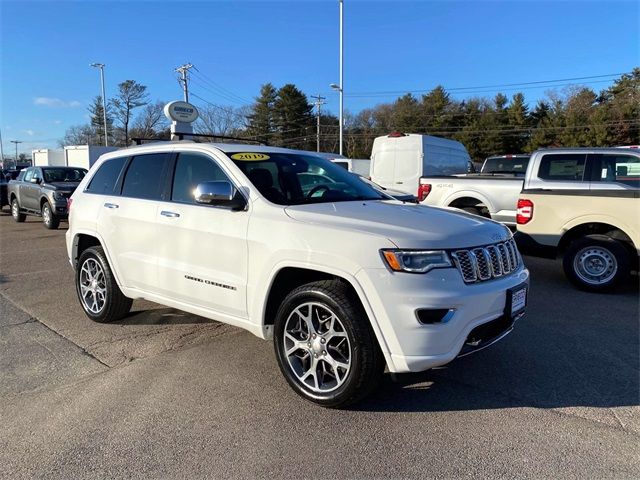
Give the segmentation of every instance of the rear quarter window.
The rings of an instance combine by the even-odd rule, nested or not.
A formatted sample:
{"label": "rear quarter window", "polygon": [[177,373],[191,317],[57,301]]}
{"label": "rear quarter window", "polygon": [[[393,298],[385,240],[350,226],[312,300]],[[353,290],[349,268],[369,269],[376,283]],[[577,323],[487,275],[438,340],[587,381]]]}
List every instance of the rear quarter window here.
{"label": "rear quarter window", "polygon": [[94,175],[85,191],[88,192],[98,194],[110,195],[114,193],[114,189],[121,171],[126,160],[126,156],[105,161],[98,169]]}

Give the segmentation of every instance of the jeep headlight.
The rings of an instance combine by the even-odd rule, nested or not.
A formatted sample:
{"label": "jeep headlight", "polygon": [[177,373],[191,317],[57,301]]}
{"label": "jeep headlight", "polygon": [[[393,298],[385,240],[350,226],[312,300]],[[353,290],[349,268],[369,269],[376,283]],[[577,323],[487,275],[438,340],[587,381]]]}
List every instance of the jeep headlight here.
{"label": "jeep headlight", "polygon": [[65,200],[66,198],[65,194],[61,192],[54,191],[53,194],[54,199],[57,200]]}
{"label": "jeep headlight", "polygon": [[435,268],[444,268],[453,266],[449,257],[446,251],[442,250],[413,250],[383,249],[381,253],[387,264],[392,271],[402,271],[412,273],[425,273]]}

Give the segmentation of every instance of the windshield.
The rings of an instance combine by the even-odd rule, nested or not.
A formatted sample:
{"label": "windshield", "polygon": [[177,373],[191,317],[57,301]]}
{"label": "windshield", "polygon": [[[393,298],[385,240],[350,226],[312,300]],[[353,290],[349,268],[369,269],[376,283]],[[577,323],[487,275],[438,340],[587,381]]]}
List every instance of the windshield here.
{"label": "windshield", "polygon": [[265,198],[274,203],[281,205],[295,205],[313,203],[387,199],[387,197],[362,181],[343,168],[325,159],[311,155],[282,153],[241,152],[228,155]]}
{"label": "windshield", "polygon": [[482,168],[481,173],[500,173],[525,174],[529,160],[528,156],[524,157],[514,157],[510,158],[502,157],[491,157],[487,158]]}
{"label": "windshield", "polygon": [[87,171],[81,168],[45,168],[43,170],[44,182],[80,182],[84,177]]}

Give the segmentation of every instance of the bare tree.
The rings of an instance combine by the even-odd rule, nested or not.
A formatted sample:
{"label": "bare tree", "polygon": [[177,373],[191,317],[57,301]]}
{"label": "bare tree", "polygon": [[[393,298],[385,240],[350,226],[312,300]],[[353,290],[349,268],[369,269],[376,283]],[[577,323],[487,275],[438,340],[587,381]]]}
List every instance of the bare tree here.
{"label": "bare tree", "polygon": [[133,123],[131,130],[132,137],[151,138],[155,138],[168,127],[168,121],[163,112],[165,102],[157,101],[154,103],[145,105]]}
{"label": "bare tree", "polygon": [[78,125],[69,127],[66,131],[65,135],[62,139],[58,141],[60,148],[68,145],[78,145],[91,144],[94,137],[94,132],[93,128],[89,125]]}
{"label": "bare tree", "polygon": [[122,131],[124,135],[124,146],[129,145],[129,127],[132,117],[133,110],[148,103],[148,97],[146,91],[147,87],[138,83],[133,80],[126,80],[118,85],[118,94],[111,102],[115,119],[120,123]]}
{"label": "bare tree", "polygon": [[233,136],[238,135],[240,131],[246,128],[246,109],[238,108],[227,106],[208,105],[199,109],[199,118],[195,125],[195,129],[196,133],[209,134],[215,134],[223,136]]}

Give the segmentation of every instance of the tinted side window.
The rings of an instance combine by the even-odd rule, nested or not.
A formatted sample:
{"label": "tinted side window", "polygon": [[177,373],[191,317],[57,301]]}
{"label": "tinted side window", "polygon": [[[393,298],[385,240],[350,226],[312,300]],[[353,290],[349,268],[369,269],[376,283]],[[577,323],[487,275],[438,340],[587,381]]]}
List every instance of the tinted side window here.
{"label": "tinted side window", "polygon": [[105,161],[94,175],[86,189],[87,192],[108,195],[113,194],[117,180],[126,160],[126,156]]}
{"label": "tinted side window", "polygon": [[552,154],[550,155],[544,155],[541,160],[538,176],[539,178],[549,180],[572,181],[582,181],[584,173],[586,155],[582,154]]}
{"label": "tinted side window", "polygon": [[173,182],[171,200],[176,202],[195,203],[193,192],[199,183],[209,181],[228,181],[228,178],[222,169],[210,158],[202,154],[188,153],[180,153],[177,159]]}
{"label": "tinted side window", "polygon": [[133,157],[125,175],[122,192],[123,196],[145,199],[151,199],[156,200],[161,199],[165,166],[168,155],[164,153],[152,154],[140,155]]}
{"label": "tinted side window", "polygon": [[640,158],[629,155],[613,155],[608,154],[600,156],[600,165],[595,166],[592,181],[597,182],[617,182],[640,188]]}

